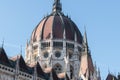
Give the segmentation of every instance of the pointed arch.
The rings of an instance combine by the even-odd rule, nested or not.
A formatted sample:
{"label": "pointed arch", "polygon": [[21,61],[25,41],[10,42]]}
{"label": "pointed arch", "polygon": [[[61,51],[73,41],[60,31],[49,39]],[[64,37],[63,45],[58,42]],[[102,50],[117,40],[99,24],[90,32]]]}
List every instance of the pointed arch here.
{"label": "pointed arch", "polygon": [[57,63],[53,66],[53,70],[54,69],[56,73],[61,73],[62,69],[62,66],[58,63]]}

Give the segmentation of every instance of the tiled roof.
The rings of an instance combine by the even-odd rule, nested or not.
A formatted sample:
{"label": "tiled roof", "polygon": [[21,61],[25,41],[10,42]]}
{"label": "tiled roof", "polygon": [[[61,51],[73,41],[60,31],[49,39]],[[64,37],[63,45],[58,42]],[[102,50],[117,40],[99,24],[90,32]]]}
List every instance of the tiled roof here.
{"label": "tiled roof", "polygon": [[2,48],[0,48],[0,64],[6,65],[7,66],[12,67],[12,65],[11,65],[9,60],[4,49]]}
{"label": "tiled roof", "polygon": [[17,64],[17,60],[19,60],[19,64],[18,62],[19,66],[19,70],[26,73],[33,75],[34,73],[34,68],[36,64],[37,66],[37,75],[40,77],[44,78],[44,79],[48,77],[47,75],[46,77],[46,73],[44,73],[40,65],[39,64],[39,63],[32,65],[28,66],[25,62],[22,56],[21,55],[17,56],[15,56],[11,58],[8,59],[8,55],[7,57],[5,50],[2,48],[0,48],[0,64],[4,65],[8,67],[10,67],[14,69],[15,69]]}
{"label": "tiled roof", "polygon": [[93,73],[94,72],[94,68],[91,56],[87,55],[83,55],[87,57],[82,57],[81,60],[81,66],[80,64],[81,68],[80,66],[81,70],[80,68],[82,75],[83,73],[85,77],[88,71]]}
{"label": "tiled roof", "polygon": [[117,80],[117,78],[113,75],[109,73],[106,79],[107,80]]}
{"label": "tiled roof", "polygon": [[66,16],[63,15],[65,14],[59,13],[55,12],[57,13],[52,13],[52,14],[44,18],[37,26],[33,31],[32,33],[31,40],[32,42],[39,41],[40,39],[42,40],[51,39],[51,34],[53,37],[53,39],[63,39],[63,33],[65,29],[65,31],[66,40],[69,40],[74,41],[75,39],[75,32],[77,37],[77,42],[80,43],[82,43],[82,36],[78,28],[74,22],[69,18]]}

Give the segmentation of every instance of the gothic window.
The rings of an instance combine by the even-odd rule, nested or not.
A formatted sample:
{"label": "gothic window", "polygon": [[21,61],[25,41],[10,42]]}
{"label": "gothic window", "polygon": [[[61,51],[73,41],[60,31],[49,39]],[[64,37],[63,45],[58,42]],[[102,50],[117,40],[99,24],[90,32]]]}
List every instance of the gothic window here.
{"label": "gothic window", "polygon": [[61,65],[57,63],[57,65],[56,63],[53,69],[57,72],[55,73],[61,73],[62,69],[62,66]]}
{"label": "gothic window", "polygon": [[62,54],[58,51],[55,52],[55,57],[59,58],[61,55]]}
{"label": "gothic window", "polygon": [[66,47],[68,48],[72,48],[73,49],[74,48],[74,44],[68,43],[66,43]]}
{"label": "gothic window", "polygon": [[44,58],[48,58],[49,54],[50,53],[46,52],[43,54]]}
{"label": "gothic window", "polygon": [[51,47],[50,46],[50,42],[43,42],[45,43],[41,43],[41,48]]}
{"label": "gothic window", "polygon": [[53,47],[63,47],[63,43],[61,42],[53,42]]}

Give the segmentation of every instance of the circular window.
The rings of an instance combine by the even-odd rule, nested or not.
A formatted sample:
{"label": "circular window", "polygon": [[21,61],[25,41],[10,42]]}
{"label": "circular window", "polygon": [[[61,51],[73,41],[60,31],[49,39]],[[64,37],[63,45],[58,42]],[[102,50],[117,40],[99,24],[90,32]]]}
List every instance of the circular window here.
{"label": "circular window", "polygon": [[56,53],[55,51],[55,57],[59,58],[61,55],[61,53],[57,51]]}
{"label": "circular window", "polygon": [[48,58],[49,54],[50,53],[46,52],[44,54],[44,58]]}
{"label": "circular window", "polygon": [[57,72],[55,73],[60,73],[62,70],[62,66],[60,64],[56,64],[53,69]]}

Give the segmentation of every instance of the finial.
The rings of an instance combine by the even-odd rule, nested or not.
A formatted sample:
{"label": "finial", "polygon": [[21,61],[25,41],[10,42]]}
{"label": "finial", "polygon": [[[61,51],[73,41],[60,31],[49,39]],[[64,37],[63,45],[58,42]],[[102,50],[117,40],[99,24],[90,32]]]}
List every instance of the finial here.
{"label": "finial", "polygon": [[96,60],[94,64],[95,69],[97,69]]}
{"label": "finial", "polygon": [[87,45],[87,37],[86,26],[84,26],[84,31],[85,29],[84,36],[84,41]]}
{"label": "finial", "polygon": [[2,44],[2,49],[4,46],[4,39],[3,37]]}
{"label": "finial", "polygon": [[26,44],[26,48],[28,48],[29,44],[29,42],[27,38]]}
{"label": "finial", "polygon": [[110,75],[110,70],[108,66],[108,72]]}
{"label": "finial", "polygon": [[22,44],[20,47],[21,51],[20,49],[20,54],[22,54]]}
{"label": "finial", "polygon": [[100,68],[98,66],[98,73],[100,76]]}
{"label": "finial", "polygon": [[53,12],[60,11],[62,10],[62,6],[60,2],[60,0],[54,0],[53,9],[52,10]]}

